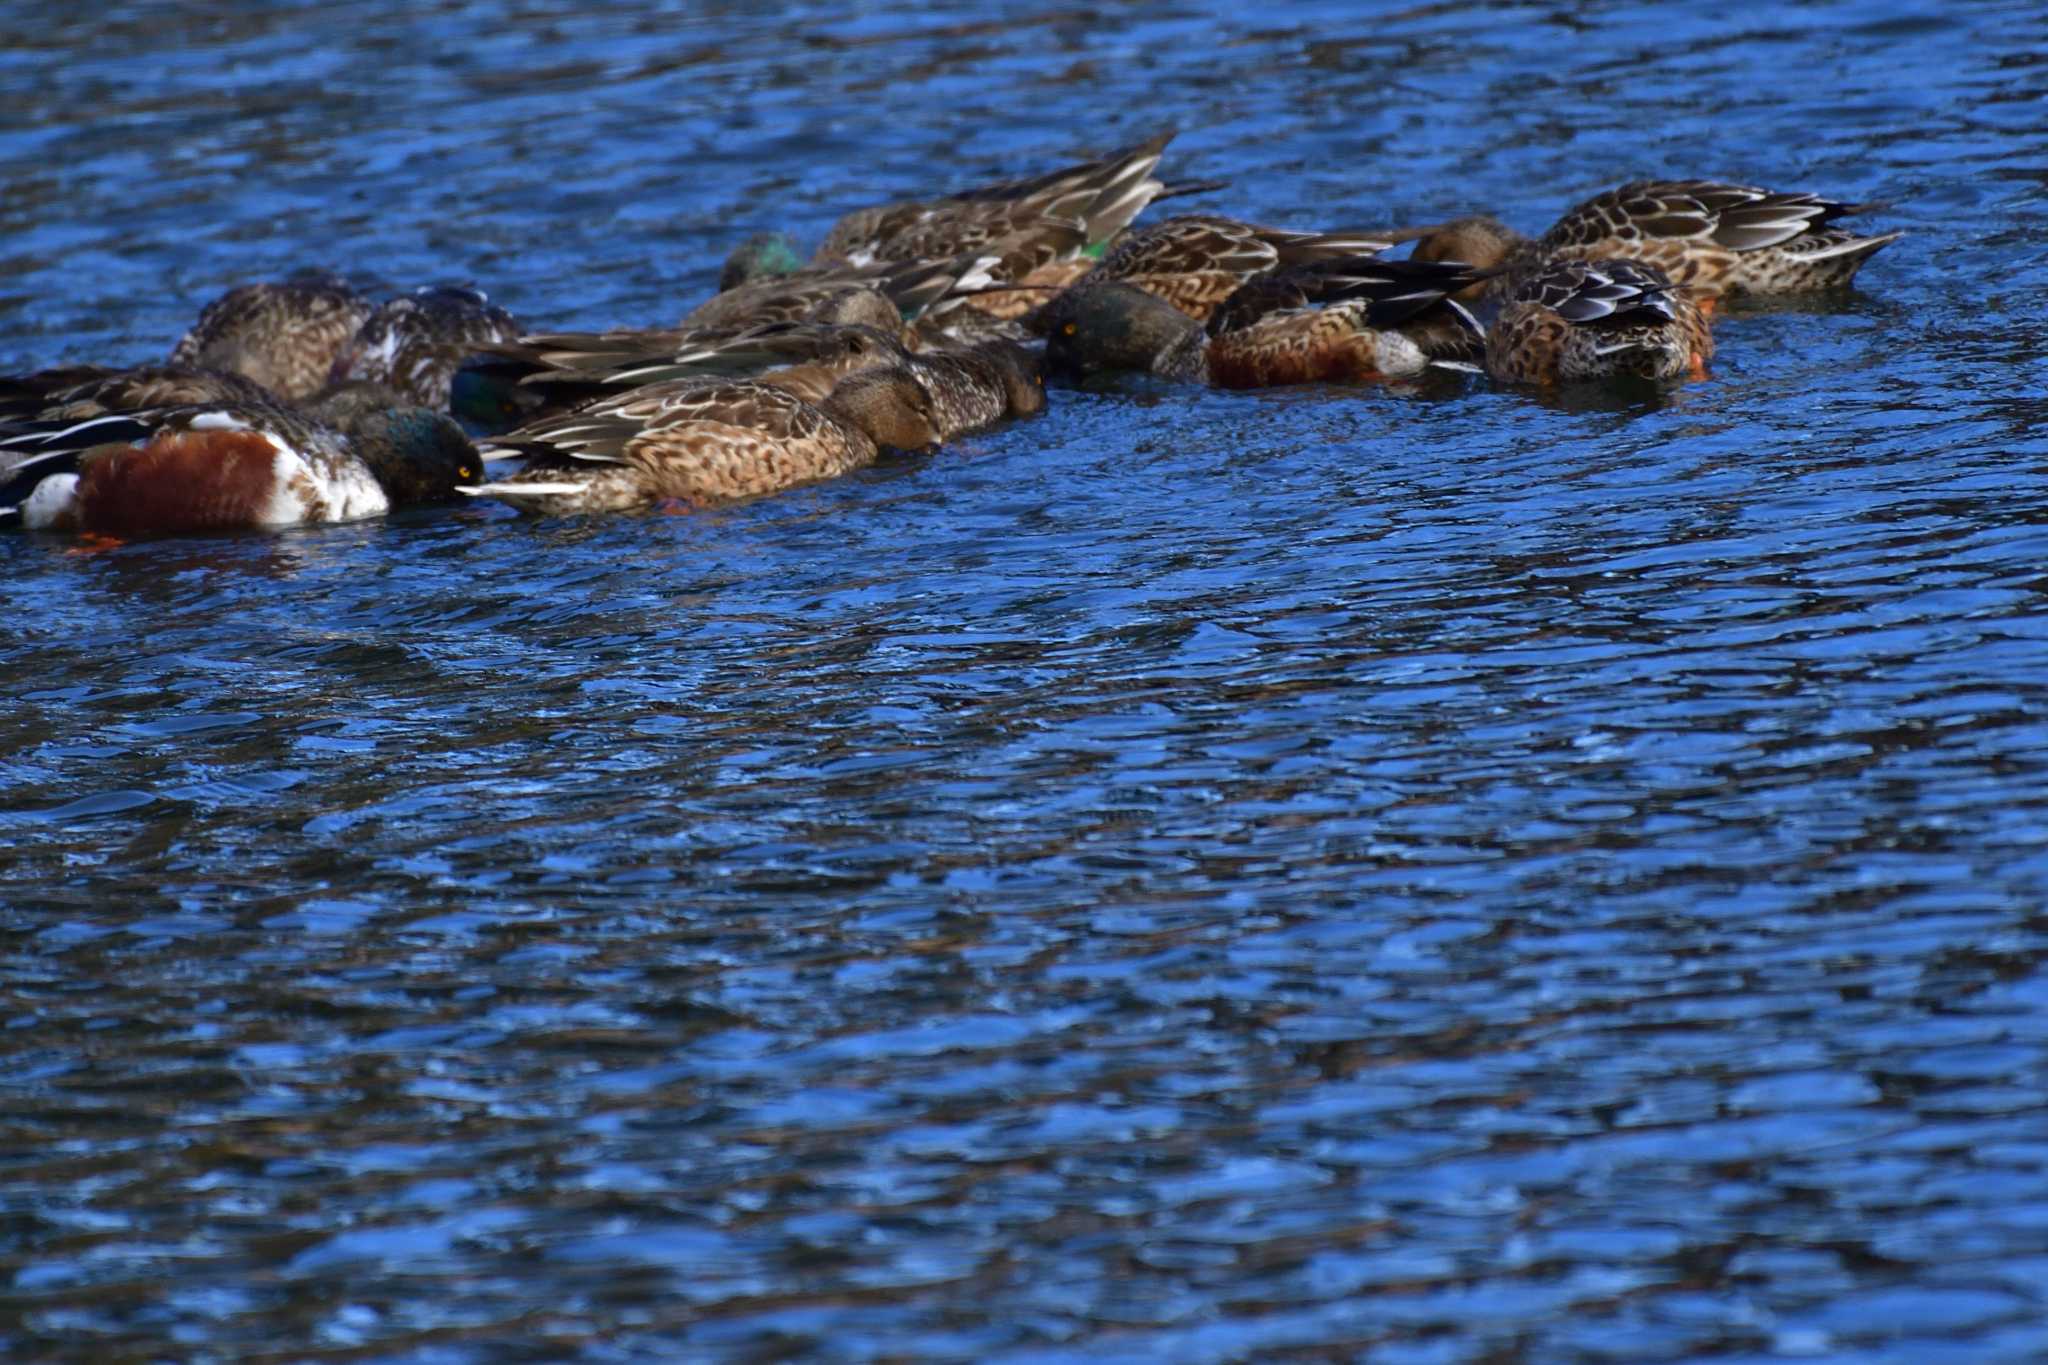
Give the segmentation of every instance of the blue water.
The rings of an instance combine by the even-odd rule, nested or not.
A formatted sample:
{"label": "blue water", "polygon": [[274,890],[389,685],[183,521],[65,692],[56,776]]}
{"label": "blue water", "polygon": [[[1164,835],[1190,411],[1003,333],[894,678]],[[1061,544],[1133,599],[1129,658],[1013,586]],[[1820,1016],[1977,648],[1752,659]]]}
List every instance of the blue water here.
{"label": "blue water", "polygon": [[708,292],[725,249],[764,226],[814,239],[847,207],[1046,168],[1177,125],[1167,173],[1232,182],[1199,206],[1290,226],[1378,225],[1490,209],[1527,229],[1632,174],[1718,175],[1887,203],[1872,226],[1908,230],[1842,298],[1730,311],[1711,379],[1668,396],[1539,398],[1474,384],[1213,394],[1138,383],[1056,395],[1045,417],[843,480],[713,514],[537,523],[474,505],[288,534],[176,539],[84,553],[51,537],[0,538],[9,610],[0,638],[0,1356],[10,1360],[1123,1360],[2035,1362],[2048,1356],[2048,437],[2045,21],[2037,6],[1426,6],[1370,18],[1346,6],[1118,5],[1076,10],[402,5],[0,10],[0,366],[156,358],[225,286],[319,264],[386,288],[474,279],[533,327],[672,322]]}

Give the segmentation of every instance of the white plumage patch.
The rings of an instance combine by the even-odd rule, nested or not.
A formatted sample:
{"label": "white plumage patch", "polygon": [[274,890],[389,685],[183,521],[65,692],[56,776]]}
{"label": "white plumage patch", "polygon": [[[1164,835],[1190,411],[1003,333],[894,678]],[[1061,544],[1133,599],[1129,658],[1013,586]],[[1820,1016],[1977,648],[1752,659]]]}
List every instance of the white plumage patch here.
{"label": "white plumage patch", "polygon": [[261,433],[276,451],[273,467],[273,491],[256,515],[260,525],[290,525],[313,521],[344,521],[379,515],[389,510],[389,498],[365,464],[351,453],[316,451],[309,458],[270,431]]}
{"label": "white plumage patch", "polygon": [[576,494],[585,491],[585,485],[571,482],[505,482],[492,483],[477,487],[457,486],[456,491],[471,497],[500,497],[511,498]]}
{"label": "white plumage patch", "polygon": [[1379,372],[1388,376],[1418,374],[1428,367],[1428,357],[1417,343],[1399,332],[1378,331],[1373,334]]}
{"label": "white plumage patch", "polygon": [[78,475],[71,473],[52,474],[38,483],[20,509],[23,526],[31,529],[48,529],[67,522],[74,514]]}
{"label": "white plumage patch", "polygon": [[1000,256],[989,255],[976,258],[958,278],[957,287],[968,290],[988,288],[1001,282],[992,274],[992,270],[1002,264]]}

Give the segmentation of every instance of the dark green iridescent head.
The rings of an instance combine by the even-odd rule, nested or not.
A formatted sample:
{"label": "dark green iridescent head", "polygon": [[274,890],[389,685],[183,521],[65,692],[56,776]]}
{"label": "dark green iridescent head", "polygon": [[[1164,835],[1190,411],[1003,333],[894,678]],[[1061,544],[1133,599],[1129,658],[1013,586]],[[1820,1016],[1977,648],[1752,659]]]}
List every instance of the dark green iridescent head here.
{"label": "dark green iridescent head", "polygon": [[480,355],[467,358],[450,379],[449,410],[466,431],[483,435],[503,434],[533,417],[547,404],[543,392],[520,382],[532,368],[498,356]]}
{"label": "dark green iridescent head", "polygon": [[423,407],[393,407],[357,414],[342,427],[357,453],[368,465],[395,505],[449,500],[458,486],[475,486],[483,482],[484,464],[471,439],[445,414]]}
{"label": "dark green iridescent head", "polygon": [[1074,380],[1098,373],[1150,370],[1165,353],[1186,344],[1190,333],[1200,333],[1202,325],[1155,296],[1121,282],[1070,288],[1040,311],[1039,322],[1046,330],[1045,370],[1051,374]]}
{"label": "dark green iridescent head", "polygon": [[780,232],[765,232],[749,237],[735,248],[723,264],[718,289],[723,292],[755,279],[791,274],[805,267],[806,262],[790,238]]}

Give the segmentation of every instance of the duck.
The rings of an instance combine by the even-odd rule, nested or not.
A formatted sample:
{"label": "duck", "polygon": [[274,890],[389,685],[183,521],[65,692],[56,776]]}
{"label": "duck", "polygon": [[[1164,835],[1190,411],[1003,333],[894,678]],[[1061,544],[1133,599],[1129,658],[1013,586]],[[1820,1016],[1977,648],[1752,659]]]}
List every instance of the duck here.
{"label": "duck", "polygon": [[874,366],[899,365],[908,368],[933,396],[941,441],[986,427],[1006,417],[1034,415],[1045,407],[1042,370],[1036,353],[1002,338],[970,346],[910,351],[890,332],[863,324],[771,323],[732,334],[627,332],[535,335],[495,348],[464,376],[515,390],[506,406],[523,402],[534,416],[571,411],[646,412],[648,403],[705,383],[747,377],[819,404],[846,374]]}
{"label": "duck", "polygon": [[307,269],[280,281],[241,285],[208,303],[193,326],[176,343],[167,359],[174,366],[233,372],[258,382],[277,399],[290,402],[310,396],[329,384],[336,361],[375,311],[372,302],[337,274]]}
{"label": "duck", "polygon": [[732,330],[771,322],[800,321],[857,323],[897,330],[945,296],[961,289],[978,289],[987,283],[978,255],[964,254],[956,257],[888,262],[859,266],[834,265],[805,268],[799,272],[746,279],[700,303],[680,320],[678,330]]}
{"label": "duck", "polygon": [[256,381],[232,371],[168,364],[148,364],[122,368],[93,365],[77,365],[0,378],[0,415],[18,435],[23,422],[61,425],[110,413],[213,403],[276,403],[276,395]]}
{"label": "duck", "polygon": [[933,398],[936,432],[941,442],[984,430],[1008,418],[1031,417],[1043,412],[1047,405],[1042,353],[1000,336],[973,344],[906,355],[901,360]]}
{"label": "duck", "polygon": [[1217,189],[1222,181],[1169,185],[1154,174],[1174,133],[1170,131],[1098,159],[1068,166],[1036,177],[992,183],[934,198],[897,201],[856,210],[838,219],[807,263],[795,243],[782,233],[754,234],[733,250],[720,273],[723,291],[771,280],[919,262],[961,262],[961,280],[943,296],[946,303],[923,328],[927,336],[952,340],[1023,339],[1022,329],[999,329],[984,319],[1017,320],[1083,275],[1142,210],[1160,198]]}
{"label": "duck", "polygon": [[[1394,245],[1385,234],[1366,231],[1307,232],[1272,228],[1217,215],[1180,215],[1126,234],[1072,287],[1077,290],[1115,281],[1155,295],[1198,322],[1206,322],[1217,307],[1249,281],[1274,271],[1325,261],[1339,261],[1375,255]],[[1043,331],[1044,319],[1033,329]]]}
{"label": "duck", "polygon": [[1104,246],[1169,187],[1153,175],[1174,134],[1171,130],[1096,160],[1081,162],[1035,177],[997,182],[933,198],[897,201],[855,210],[837,220],[812,257],[816,264],[842,263],[857,266],[882,262],[948,258],[1051,225],[1065,229],[1079,225],[1083,235],[1079,250]]}
{"label": "duck", "polygon": [[456,373],[454,405],[470,415],[488,409],[500,417],[491,430],[502,432],[567,412],[619,400],[641,388],[657,385],[681,386],[746,378],[772,383],[811,402],[821,401],[845,373],[908,356],[895,332],[861,324],[774,322],[744,329],[638,329],[530,334],[513,341],[484,346]]}
{"label": "duck", "polygon": [[413,405],[448,411],[452,379],[464,359],[480,347],[517,339],[521,329],[510,313],[491,302],[486,292],[471,285],[429,285],[378,305],[336,356],[327,379],[330,385],[365,382],[387,385]]}
{"label": "duck", "polygon": [[341,429],[278,403],[233,401],[104,414],[41,437],[41,449],[10,470],[0,488],[0,518],[27,529],[87,533],[120,538],[347,521],[383,514],[395,506],[448,500],[461,485],[479,480],[484,466],[478,450],[447,415],[416,406],[374,406],[349,414]]}
{"label": "duck", "polygon": [[1706,315],[1692,295],[1652,264],[1627,258],[1592,260],[1564,258],[1549,262],[1521,278],[1485,337],[1484,368],[1494,379],[1510,383],[1539,384],[1625,378],[1660,381],[1702,376],[1715,348]]}
{"label": "duck", "polygon": [[1073,379],[1104,372],[1137,371],[1224,388],[1255,388],[1302,383],[1383,379],[1417,375],[1436,362],[1465,362],[1480,356],[1484,337],[1476,321],[1451,295],[1473,282],[1476,273],[1464,265],[1394,261],[1367,256],[1305,263],[1244,284],[1212,311],[1206,326],[1153,291],[1119,280],[1072,288],[1046,309],[1046,368]]}
{"label": "duck", "polygon": [[1646,262],[1708,305],[1722,297],[1790,295],[1846,286],[1875,253],[1904,235],[1900,231],[1859,237],[1837,221],[1876,206],[1842,202],[1804,191],[1780,191],[1711,180],[1642,180],[1608,190],[1573,207],[1539,238],[1528,238],[1489,216],[1466,217],[1402,235],[1415,237],[1414,259],[1459,261],[1499,271],[1479,287],[1491,298],[1505,298],[1527,277],[1555,259],[1601,260],[1623,258]]}
{"label": "duck", "polygon": [[850,472],[873,462],[883,449],[922,450],[937,443],[937,417],[932,397],[907,369],[893,365],[849,374],[817,405],[768,384],[752,381],[686,385],[662,394],[640,390],[641,409],[582,411],[528,426],[498,439],[494,446],[528,458],[528,466],[517,476],[462,490],[472,496],[503,501],[527,513],[558,515],[644,509],[666,502],[707,505],[767,494]]}
{"label": "duck", "polygon": [[481,355],[499,363],[521,383],[533,388],[565,388],[587,397],[669,380],[758,377],[783,367],[811,364],[827,365],[834,381],[841,374],[877,358],[906,353],[894,331],[859,323],[779,321],[738,329],[619,329],[596,332],[535,333],[478,349]]}

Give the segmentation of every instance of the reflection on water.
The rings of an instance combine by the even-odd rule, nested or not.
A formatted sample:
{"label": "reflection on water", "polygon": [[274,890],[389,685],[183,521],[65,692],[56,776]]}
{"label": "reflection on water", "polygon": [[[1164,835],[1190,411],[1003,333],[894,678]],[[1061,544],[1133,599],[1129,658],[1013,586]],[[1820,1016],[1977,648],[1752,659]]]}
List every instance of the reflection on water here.
{"label": "reflection on water", "polygon": [[1571,200],[1637,173],[1714,173],[1880,201],[1908,235],[1845,297],[1731,312],[1712,381],[1668,396],[1507,394],[1477,383],[1232,395],[1135,384],[1059,395],[1045,418],[833,484],[707,515],[532,523],[473,506],[360,526],[97,549],[9,538],[0,1060],[8,1098],[0,1330],[6,1358],[535,1360],[717,1358],[2035,1361],[2045,1356],[2048,805],[2040,192],[2033,13],[1812,4],[1773,21],[1668,6],[1215,13],[1145,4],[1000,18],[916,7],[601,13],[536,3],[482,22],[466,7],[145,8],[0,17],[0,76],[21,115],[0,138],[0,362],[152,357],[227,283],[316,263],[393,285],[472,278],[537,325],[672,321],[707,290],[726,247],[765,226],[813,239],[846,206],[1033,169],[1178,125],[1170,171],[1233,182],[1201,206],[1300,226],[1423,220],[1486,207],[1532,230]]}

